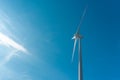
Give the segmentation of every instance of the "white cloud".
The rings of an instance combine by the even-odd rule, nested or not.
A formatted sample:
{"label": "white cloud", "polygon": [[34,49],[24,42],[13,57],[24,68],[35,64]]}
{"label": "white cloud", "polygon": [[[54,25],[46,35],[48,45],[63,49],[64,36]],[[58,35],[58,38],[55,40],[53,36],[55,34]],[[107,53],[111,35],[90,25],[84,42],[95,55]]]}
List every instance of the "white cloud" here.
{"label": "white cloud", "polygon": [[[9,15],[5,13],[6,12],[0,10],[0,47],[1,49],[0,54],[1,59],[0,60],[0,80],[32,80],[30,76],[29,77],[28,73],[24,73],[20,72],[19,73],[13,69],[9,68],[8,69],[9,65],[6,66],[5,64],[8,63],[9,63],[9,62],[13,57],[20,56],[22,57],[21,53],[29,54],[28,53],[28,52],[26,48],[22,45],[19,43],[18,42],[18,41],[22,42],[17,38],[17,36],[12,33],[16,33],[14,31],[18,32],[17,31],[16,27],[14,27],[15,21],[12,21],[12,20]],[[1,54],[1,53],[5,53],[6,54]],[[2,55],[4,56],[1,57],[1,55]],[[3,47],[4,45],[4,48],[1,47]],[[4,51],[7,50],[9,51]]]}
{"label": "white cloud", "polygon": [[0,34],[0,43],[5,45],[6,47],[6,45],[15,49],[19,51],[21,51],[25,53],[27,53],[27,50],[22,46],[7,36],[1,33]]}
{"label": "white cloud", "polygon": [[[7,56],[6,55],[2,61],[0,61],[1,62],[0,65],[7,63],[12,57],[18,55],[17,52],[19,52],[28,53],[28,52],[24,47],[14,40],[12,39],[14,37],[16,40],[16,37],[12,34],[10,30],[14,28],[12,23],[8,15],[4,12],[0,10],[0,45],[2,45],[9,49],[9,48],[12,49],[11,52],[8,53]],[[11,36],[12,38],[9,37],[7,35]]]}
{"label": "white cloud", "polygon": [[5,57],[3,61],[2,60],[1,65],[5,64],[6,63],[14,56],[15,56],[18,51],[25,53],[29,53],[28,52],[24,47],[13,40],[7,36],[0,32],[0,44],[5,46],[9,48],[10,48],[14,49],[10,52],[12,53],[10,53],[6,56]]}

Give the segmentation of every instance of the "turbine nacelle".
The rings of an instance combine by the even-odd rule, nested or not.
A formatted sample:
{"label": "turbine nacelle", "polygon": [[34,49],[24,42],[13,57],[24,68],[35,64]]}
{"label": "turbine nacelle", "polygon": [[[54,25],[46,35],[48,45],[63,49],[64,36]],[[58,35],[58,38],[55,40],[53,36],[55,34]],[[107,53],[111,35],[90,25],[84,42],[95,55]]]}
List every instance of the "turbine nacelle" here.
{"label": "turbine nacelle", "polygon": [[84,37],[78,33],[76,35],[75,33],[72,39],[80,39]]}

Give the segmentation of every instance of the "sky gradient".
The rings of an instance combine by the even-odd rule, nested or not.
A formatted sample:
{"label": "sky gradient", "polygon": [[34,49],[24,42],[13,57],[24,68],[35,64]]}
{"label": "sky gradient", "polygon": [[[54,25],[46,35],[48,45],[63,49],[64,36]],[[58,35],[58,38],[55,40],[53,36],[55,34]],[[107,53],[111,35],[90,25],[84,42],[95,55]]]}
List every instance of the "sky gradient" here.
{"label": "sky gradient", "polygon": [[[72,38],[76,30],[83,12],[86,5],[89,5],[81,27],[80,32],[84,37],[82,41],[83,66],[83,76],[84,80],[120,80],[120,75],[119,77],[120,71],[120,9],[119,0],[0,0],[0,33],[7,37],[11,40],[18,44],[26,50],[27,50],[27,54],[16,48],[8,47],[10,45],[5,40],[1,41],[2,37],[0,40],[0,80],[77,80],[77,50],[75,53],[75,57],[73,63],[71,63],[73,44]],[[3,65],[1,65],[3,60],[5,59],[7,55],[11,54],[12,52],[18,50],[15,55],[10,58],[10,60]]]}

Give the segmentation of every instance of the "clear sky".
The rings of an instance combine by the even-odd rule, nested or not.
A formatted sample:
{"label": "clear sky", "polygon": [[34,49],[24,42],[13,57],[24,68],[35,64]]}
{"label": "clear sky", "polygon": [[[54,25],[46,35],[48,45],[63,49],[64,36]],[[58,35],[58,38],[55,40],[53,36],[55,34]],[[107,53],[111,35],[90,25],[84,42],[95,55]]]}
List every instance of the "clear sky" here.
{"label": "clear sky", "polygon": [[76,30],[80,20],[80,18],[87,3],[88,7],[87,12],[84,18],[81,28],[81,33],[84,37],[82,41],[83,66],[83,74],[84,80],[120,80],[120,23],[120,9],[119,0],[0,0],[0,33],[4,36],[0,36],[0,80],[77,80],[77,50],[75,53],[75,58],[72,64],[71,62],[73,42],[72,38]]}

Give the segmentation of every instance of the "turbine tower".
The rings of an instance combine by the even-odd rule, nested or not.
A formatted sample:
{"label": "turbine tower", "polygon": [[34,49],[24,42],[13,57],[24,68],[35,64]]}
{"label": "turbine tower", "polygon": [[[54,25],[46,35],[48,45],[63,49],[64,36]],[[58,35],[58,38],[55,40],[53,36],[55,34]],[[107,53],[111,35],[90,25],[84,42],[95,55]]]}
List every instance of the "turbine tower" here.
{"label": "turbine tower", "polygon": [[72,58],[72,60],[73,62],[75,50],[77,41],[78,41],[78,80],[83,80],[83,76],[82,67],[82,53],[81,48],[82,50],[81,46],[82,48],[81,44],[81,40],[83,37],[80,33],[80,27],[86,12],[87,8],[87,6],[84,10],[84,11],[79,24],[77,30],[72,39],[74,39],[74,44]]}

